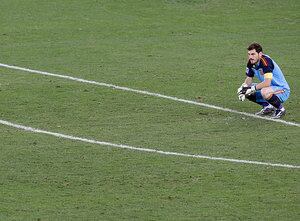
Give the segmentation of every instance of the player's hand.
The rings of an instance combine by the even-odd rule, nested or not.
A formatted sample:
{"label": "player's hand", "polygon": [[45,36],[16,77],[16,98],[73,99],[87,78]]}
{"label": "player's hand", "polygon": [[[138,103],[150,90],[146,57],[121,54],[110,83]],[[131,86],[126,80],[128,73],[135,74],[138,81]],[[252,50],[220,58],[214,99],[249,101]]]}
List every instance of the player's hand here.
{"label": "player's hand", "polygon": [[248,96],[255,93],[256,92],[256,88],[254,84],[253,86],[247,88],[245,92],[245,95]]}
{"label": "player's hand", "polygon": [[243,87],[241,88],[243,89],[239,90],[238,95],[243,94],[247,96],[251,95],[251,94],[255,93],[256,89],[255,85],[254,85],[250,87]]}
{"label": "player's hand", "polygon": [[238,97],[239,100],[241,101],[245,101],[245,94],[239,94]]}
{"label": "player's hand", "polygon": [[244,83],[238,88],[237,92],[238,96],[238,98],[240,101],[244,101],[245,99],[245,92],[246,92],[244,88],[248,87],[247,86],[247,85],[248,84]]}
{"label": "player's hand", "polygon": [[241,92],[243,88],[249,86],[245,83],[244,83],[238,88],[237,93],[238,94],[242,94],[239,92]]}
{"label": "player's hand", "polygon": [[251,94],[255,93],[256,89],[255,85],[254,85],[250,87],[247,84],[243,83],[240,88],[239,87],[237,91],[238,97],[238,98],[240,101],[244,101],[245,100],[246,96],[250,96]]}

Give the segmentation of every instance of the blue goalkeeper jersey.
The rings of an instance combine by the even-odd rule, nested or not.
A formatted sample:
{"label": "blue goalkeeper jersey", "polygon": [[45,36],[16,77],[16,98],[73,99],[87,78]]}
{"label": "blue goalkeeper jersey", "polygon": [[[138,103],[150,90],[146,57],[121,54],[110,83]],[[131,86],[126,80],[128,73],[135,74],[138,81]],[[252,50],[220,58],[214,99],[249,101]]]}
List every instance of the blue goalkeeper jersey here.
{"label": "blue goalkeeper jersey", "polygon": [[265,78],[263,76],[267,73],[272,73],[272,78],[270,87],[271,86],[275,86],[280,87],[284,90],[286,91],[286,90],[290,91],[290,88],[280,68],[269,56],[265,55],[264,54],[256,66],[250,63],[250,61],[248,61],[246,71],[246,75],[249,77],[254,77],[254,76],[258,78],[260,82],[263,82]]}

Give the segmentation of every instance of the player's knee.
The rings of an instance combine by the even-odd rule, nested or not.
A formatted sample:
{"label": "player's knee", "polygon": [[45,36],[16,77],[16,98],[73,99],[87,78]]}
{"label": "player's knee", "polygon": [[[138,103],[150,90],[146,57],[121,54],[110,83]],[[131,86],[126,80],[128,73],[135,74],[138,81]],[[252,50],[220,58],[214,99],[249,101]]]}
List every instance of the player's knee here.
{"label": "player's knee", "polygon": [[273,90],[272,89],[268,87],[269,88],[263,88],[261,89],[261,93],[263,97],[263,98],[267,100],[271,98],[273,94]]}

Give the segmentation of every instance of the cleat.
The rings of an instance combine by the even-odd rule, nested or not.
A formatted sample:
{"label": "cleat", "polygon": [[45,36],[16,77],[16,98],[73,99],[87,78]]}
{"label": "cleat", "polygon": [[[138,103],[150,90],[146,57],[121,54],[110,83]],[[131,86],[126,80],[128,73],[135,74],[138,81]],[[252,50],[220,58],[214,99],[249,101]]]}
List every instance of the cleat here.
{"label": "cleat", "polygon": [[254,114],[260,116],[264,116],[272,114],[275,110],[275,108],[273,106],[269,105],[265,107],[258,112]]}
{"label": "cleat", "polygon": [[277,109],[273,114],[271,117],[273,119],[277,119],[281,118],[286,114],[286,110],[283,108],[281,109]]}

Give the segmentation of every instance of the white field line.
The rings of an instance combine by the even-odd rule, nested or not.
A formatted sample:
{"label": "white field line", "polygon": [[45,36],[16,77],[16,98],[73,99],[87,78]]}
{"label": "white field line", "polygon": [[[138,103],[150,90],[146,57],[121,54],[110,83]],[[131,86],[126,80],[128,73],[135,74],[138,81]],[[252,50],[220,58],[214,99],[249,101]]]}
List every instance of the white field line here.
{"label": "white field line", "polygon": [[141,147],[135,147],[122,144],[118,144],[90,139],[69,135],[53,132],[43,130],[12,123],[8,121],[0,119],[0,124],[27,131],[35,133],[44,134],[54,136],[60,138],[83,142],[88,143],[111,147],[136,151],[155,153],[163,155],[167,155],[183,157],[196,158],[211,160],[219,161],[223,161],[235,163],[246,164],[262,165],[264,166],[279,167],[296,169],[300,169],[299,165],[284,164],[278,163],[273,163],[256,161],[244,160],[226,158],[220,157],[216,157],[201,155],[196,155],[183,153],[173,152],[161,151],[161,150],[145,148]]}
{"label": "white field line", "polygon": [[300,127],[300,123],[286,121],[279,119],[273,119],[265,117],[258,116],[250,113],[242,112],[227,108],[217,106],[199,102],[192,101],[170,96],[168,96],[156,93],[141,90],[133,89],[126,87],[118,86],[116,85],[99,82],[78,78],[66,75],[56,74],[48,72],[30,69],[21,67],[4,64],[0,63],[0,67],[6,67],[4,68],[19,70],[27,72],[39,74],[49,76],[57,77],[66,79],[80,82],[85,83],[101,86],[108,87],[120,90],[132,92],[139,94],[142,94],[157,97],[163,98],[179,102],[191,104],[219,110],[227,112],[234,113],[260,119],[276,122],[291,126],[295,126]]}

